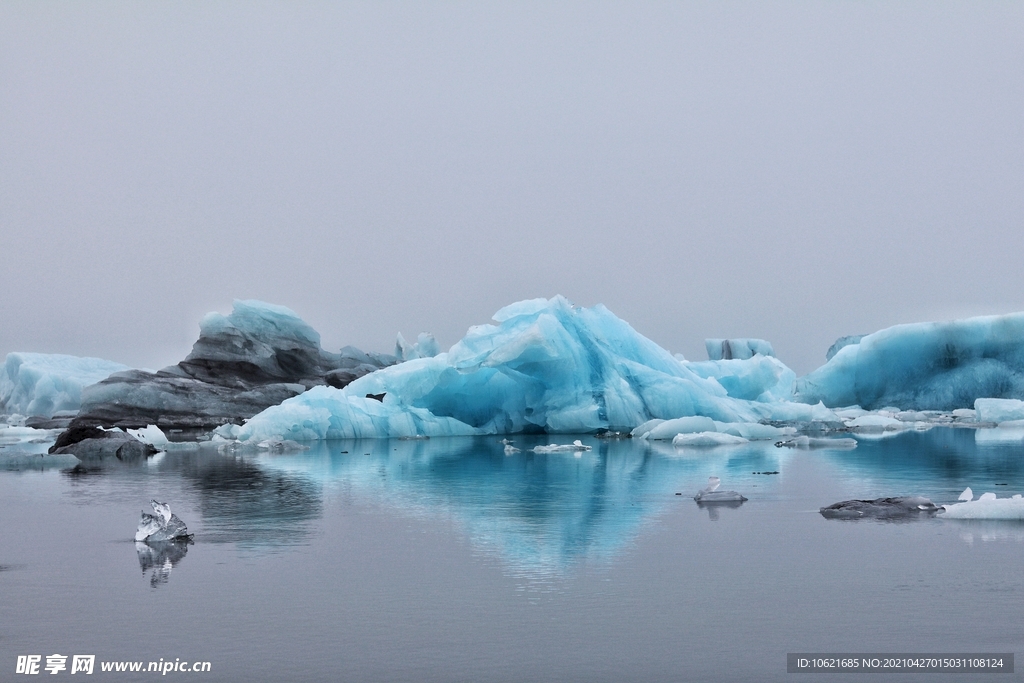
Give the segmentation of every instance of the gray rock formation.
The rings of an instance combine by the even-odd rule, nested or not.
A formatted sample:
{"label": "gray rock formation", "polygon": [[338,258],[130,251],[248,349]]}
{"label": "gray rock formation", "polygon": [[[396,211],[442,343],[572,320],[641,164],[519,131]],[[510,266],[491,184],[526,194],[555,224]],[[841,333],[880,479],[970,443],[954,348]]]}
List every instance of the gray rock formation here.
{"label": "gray rock formation", "polygon": [[826,518],[839,519],[849,519],[872,518],[880,519],[911,518],[922,516],[931,516],[939,511],[939,507],[933,504],[929,499],[917,496],[879,498],[872,500],[847,500],[820,509],[820,514]]}
{"label": "gray rock formation", "polygon": [[97,457],[114,445],[110,434],[98,438],[83,429],[91,427],[140,428],[153,423],[174,438],[194,437],[227,423],[241,424],[243,420],[317,385],[330,385],[338,388],[363,375],[396,362],[396,357],[363,352],[350,346],[336,354],[322,350],[319,334],[287,308],[254,301],[236,301],[231,315],[208,314],[200,324],[200,336],[186,360],[154,373],[134,369],[117,373],[83,391],[82,408],[50,452],[71,452],[82,457],[72,446],[87,438],[97,441],[90,446],[88,457]]}

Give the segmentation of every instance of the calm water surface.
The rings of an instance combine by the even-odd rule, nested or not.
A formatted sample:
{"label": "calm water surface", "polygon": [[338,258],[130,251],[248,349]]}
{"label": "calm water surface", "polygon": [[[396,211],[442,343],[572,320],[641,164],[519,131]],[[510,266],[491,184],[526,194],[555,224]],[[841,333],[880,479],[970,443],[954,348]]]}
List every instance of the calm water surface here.
{"label": "calm water surface", "polygon": [[[938,429],[862,442],[854,451],[791,451],[764,444],[680,451],[666,444],[581,438],[595,449],[582,455],[525,453],[548,438],[517,438],[524,452],[506,457],[497,438],[335,442],[291,454],[172,452],[135,466],[118,464],[95,470],[0,471],[0,680],[13,680],[17,655],[96,654],[95,680],[151,680],[155,674],[101,673],[99,661],[209,660],[209,674],[167,673],[168,679],[219,681],[805,681],[818,677],[786,673],[786,652],[1024,652],[1024,525],[932,519],[901,523],[825,520],[817,509],[843,499],[916,494],[951,503],[965,487],[1007,495],[1024,492],[1024,445],[977,441],[972,430]],[[132,538],[139,514],[151,498],[168,502],[196,535],[184,556],[158,557],[138,552]],[[712,474],[750,499],[737,508],[699,508],[691,498]],[[896,675],[898,680],[965,680],[965,675]],[[1022,680],[1021,673],[979,680]],[[837,681],[865,675],[831,675]]]}

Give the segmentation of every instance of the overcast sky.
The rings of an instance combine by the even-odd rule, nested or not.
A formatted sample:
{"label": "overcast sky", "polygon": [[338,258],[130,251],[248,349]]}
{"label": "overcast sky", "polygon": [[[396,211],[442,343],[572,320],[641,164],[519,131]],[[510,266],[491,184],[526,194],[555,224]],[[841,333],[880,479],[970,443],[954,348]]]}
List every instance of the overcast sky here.
{"label": "overcast sky", "polygon": [[0,10],[0,354],[17,350],[92,355],[155,369],[187,355],[205,311],[229,311],[234,298],[255,298],[289,306],[321,332],[325,346],[391,351],[396,333],[434,332],[445,349],[508,302],[561,293],[582,306],[601,303],[668,350],[702,361],[704,337],[761,336],[800,374],[816,367],[835,338],[907,322],[1024,310],[1024,2],[569,3],[1,2]]}

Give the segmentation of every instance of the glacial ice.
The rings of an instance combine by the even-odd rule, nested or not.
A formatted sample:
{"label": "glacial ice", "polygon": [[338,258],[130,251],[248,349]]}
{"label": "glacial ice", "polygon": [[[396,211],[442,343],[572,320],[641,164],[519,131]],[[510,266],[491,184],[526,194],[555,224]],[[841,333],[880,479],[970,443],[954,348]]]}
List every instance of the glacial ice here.
{"label": "glacial ice", "polygon": [[[296,440],[521,433],[592,433],[602,431],[628,431],[649,420],[700,416],[727,423],[752,423],[773,421],[840,424],[838,418],[822,405],[808,405],[779,400],[747,400],[733,397],[715,377],[704,376],[640,334],[601,305],[578,309],[561,296],[549,300],[537,299],[515,303],[495,313],[495,325],[476,325],[449,351],[430,358],[415,359],[366,375],[340,390],[318,386],[259,413],[238,429],[237,438],[250,443],[272,438]],[[365,397],[384,394],[382,402]]]}
{"label": "glacial ice", "polygon": [[732,445],[739,445],[749,443],[748,439],[738,436],[712,431],[707,432],[687,433],[677,434],[672,440],[672,445],[679,448],[686,447],[710,447]]}
{"label": "glacial ice", "polygon": [[113,373],[128,370],[128,366],[103,359],[56,354],[14,352],[7,354],[0,376],[0,413],[16,413],[21,415],[51,417],[59,411],[78,411],[83,388],[105,379]]}
{"label": "glacial ice", "polygon": [[694,500],[699,504],[718,503],[732,503],[743,502],[749,499],[734,491],[723,491],[719,490],[720,484],[720,478],[716,476],[711,476],[708,480],[708,485],[694,496]]}
{"label": "glacial ice", "polygon": [[188,540],[192,540],[183,521],[175,515],[167,504],[152,500],[151,505],[155,514],[151,515],[143,511],[135,536],[135,542],[154,543]]}
{"label": "glacial ice", "polygon": [[427,358],[437,356],[441,351],[437,341],[434,336],[428,333],[421,333],[418,335],[417,342],[413,344],[407,342],[400,332],[396,339],[395,356],[401,361],[406,361],[421,358]]}
{"label": "glacial ice", "polygon": [[[337,354],[322,350],[319,334],[290,309],[252,300],[234,302],[232,314],[209,313],[200,323],[200,335],[187,359],[154,373],[137,370],[117,373],[83,391],[81,410],[62,437],[64,446],[70,446],[70,434],[89,435],[79,428],[97,426],[142,429],[154,425],[162,430],[199,434],[229,423],[239,423],[264,409],[319,385],[345,386],[354,379],[396,362],[393,356],[366,353],[349,346]],[[94,442],[96,448],[113,444]]]}
{"label": "glacial ice", "polygon": [[[557,444],[535,446],[532,450],[535,453],[542,454],[568,452],[583,452],[592,450],[592,446],[584,445],[580,440],[576,440],[571,444]],[[506,448],[506,455],[508,453]]]}
{"label": "glacial ice", "polygon": [[976,418],[979,422],[994,423],[1002,423],[1020,420],[1024,420],[1024,401],[1016,399],[978,398],[974,404]]}
{"label": "glacial ice", "polygon": [[796,381],[794,391],[795,400],[835,407],[857,405],[867,409],[896,406],[906,410],[951,410],[971,407],[977,398],[1024,398],[1024,312],[1009,315],[978,317],[954,321],[897,325],[866,336],[839,349],[825,365]]}
{"label": "glacial ice", "polygon": [[749,359],[758,354],[764,356],[775,356],[771,343],[762,339],[742,338],[740,339],[705,339],[705,345],[710,361],[718,361],[736,359]]}
{"label": "glacial ice", "polygon": [[973,500],[973,492],[969,486],[959,497],[962,502],[944,506],[943,518],[950,519],[979,519],[1024,520],[1024,498],[1019,493],[1009,498],[998,498],[995,493],[987,492],[981,495],[978,500]]}

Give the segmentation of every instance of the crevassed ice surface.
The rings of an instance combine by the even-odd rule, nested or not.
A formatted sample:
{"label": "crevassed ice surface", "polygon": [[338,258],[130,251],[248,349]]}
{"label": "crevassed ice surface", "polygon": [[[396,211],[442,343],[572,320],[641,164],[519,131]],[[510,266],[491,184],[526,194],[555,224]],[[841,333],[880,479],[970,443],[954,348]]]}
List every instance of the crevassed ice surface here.
{"label": "crevassed ice surface", "polygon": [[[307,440],[422,435],[433,436],[536,432],[559,433],[587,433],[605,429],[627,431],[653,418],[666,419],[698,415],[729,423],[766,420],[839,422],[827,408],[775,399],[791,376],[782,364],[766,366],[763,358],[728,363],[752,363],[750,373],[718,371],[708,363],[693,368],[639,333],[604,307],[578,308],[561,296],[517,302],[495,313],[494,324],[473,326],[464,338],[444,354],[409,361],[362,377],[341,390],[319,386],[257,414],[237,432],[242,441],[273,439]],[[729,390],[716,377],[727,375],[734,384]],[[367,397],[384,393],[383,402]]]}
{"label": "crevassed ice surface", "polygon": [[0,377],[0,413],[29,415],[50,417],[58,411],[77,411],[80,407],[82,389],[106,378],[113,373],[131,369],[125,365],[103,359],[56,354],[14,352],[7,354]]}
{"label": "crevassed ice surface", "polygon": [[978,398],[1024,398],[1024,312],[1009,315],[978,317],[954,321],[897,325],[865,336],[857,342],[844,346],[822,367],[795,382],[796,400],[835,407],[857,405],[870,409],[892,406],[917,410],[949,410],[971,407]]}

